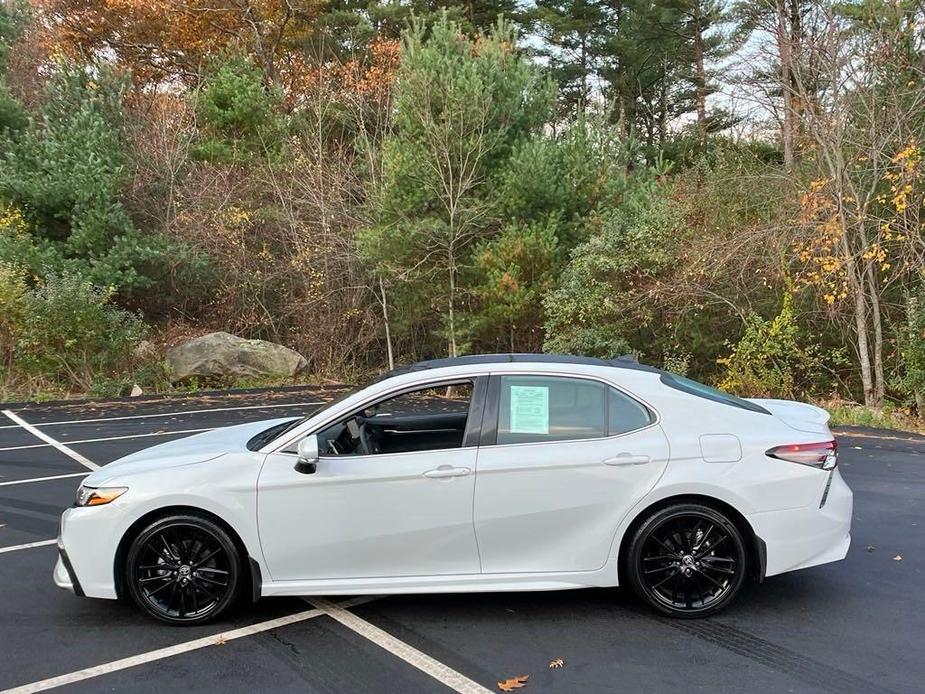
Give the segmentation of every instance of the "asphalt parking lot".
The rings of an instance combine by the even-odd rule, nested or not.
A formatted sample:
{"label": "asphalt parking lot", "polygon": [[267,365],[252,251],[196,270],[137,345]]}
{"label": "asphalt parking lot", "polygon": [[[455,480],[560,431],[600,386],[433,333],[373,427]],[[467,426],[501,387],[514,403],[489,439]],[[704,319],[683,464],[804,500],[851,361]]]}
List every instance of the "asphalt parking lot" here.
{"label": "asphalt parking lot", "polygon": [[[543,593],[406,596],[324,600],[266,599],[201,628],[158,625],[127,604],[77,598],[52,585],[58,517],[89,469],[153,444],[220,426],[274,417],[306,414],[337,393],[331,389],[307,388],[125,402],[0,406],[0,556],[0,691],[66,691],[379,692],[498,691],[497,682],[529,674],[523,692],[921,692],[925,685],[925,438],[885,432],[854,430],[840,434],[842,472],[855,494],[852,548],[844,562],[771,578],[761,585],[748,587],[728,610],[708,620],[674,621],[650,615],[620,589]],[[548,667],[557,658],[563,667]]]}

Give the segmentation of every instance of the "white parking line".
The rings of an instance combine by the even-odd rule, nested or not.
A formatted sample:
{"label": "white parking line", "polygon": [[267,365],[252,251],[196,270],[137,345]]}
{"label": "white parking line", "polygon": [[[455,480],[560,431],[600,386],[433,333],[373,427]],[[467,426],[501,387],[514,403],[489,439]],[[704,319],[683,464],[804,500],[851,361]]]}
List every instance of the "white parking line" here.
{"label": "white parking line", "polygon": [[[86,423],[116,421],[162,417],[169,417],[186,415],[207,414],[217,412],[221,412],[245,410],[256,410],[289,407],[293,408],[307,406],[312,406],[326,404],[322,401],[313,401],[309,402],[284,403],[260,405],[217,408],[211,408],[195,410],[177,411],[162,413],[143,414],[68,420],[37,423],[33,426],[40,427],[81,424]],[[0,425],[0,429],[16,428],[14,425]]]}
{"label": "white parking line", "polygon": [[17,545],[4,547],[0,547],[0,553],[5,553],[37,547],[41,547],[56,544],[57,540],[56,539],[52,539]]}
{"label": "white parking line", "polygon": [[91,473],[88,472],[82,472],[78,473],[72,473],[50,476],[10,481],[0,482],[0,487],[40,482],[63,479],[77,477],[84,477]]}
{"label": "white parking line", "polygon": [[490,690],[390,634],[376,626],[348,611],[342,607],[322,598],[312,598],[307,601],[345,626],[457,692],[465,694],[490,694]]}
{"label": "white parking line", "polygon": [[[215,428],[202,428],[198,429],[194,429],[171,431],[168,430],[138,434],[98,438],[67,441],[67,444],[72,445],[103,442],[121,440],[178,434],[184,434],[199,433],[213,430]],[[44,443],[42,444],[31,444],[19,446],[4,447],[0,447],[0,451],[8,451],[39,448],[55,445],[50,443]]]}
{"label": "white parking line", "polygon": [[[223,644],[229,641],[315,618],[327,613],[322,609],[312,609],[286,616],[258,623],[167,647],[39,681],[4,690],[0,694],[30,694],[81,681],[181,654],[206,647]],[[377,598],[364,596],[348,600],[338,605],[338,610],[371,601]]]}
{"label": "white parking line", "polygon": [[100,466],[73,450],[39,430],[9,410],[5,410],[1,412],[16,424],[25,429],[34,436],[42,440],[51,445],[64,454],[91,470],[98,470]]}

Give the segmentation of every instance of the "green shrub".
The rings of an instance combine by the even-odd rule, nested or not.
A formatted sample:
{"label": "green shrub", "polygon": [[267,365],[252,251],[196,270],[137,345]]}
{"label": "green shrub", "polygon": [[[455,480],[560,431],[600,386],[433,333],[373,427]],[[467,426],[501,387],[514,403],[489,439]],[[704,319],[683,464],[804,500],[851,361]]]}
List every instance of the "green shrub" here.
{"label": "green shrub", "polygon": [[915,404],[919,417],[925,416],[925,297],[920,289],[918,293],[909,294],[906,298],[906,316],[905,324],[898,327],[897,334],[900,360],[898,374],[892,384],[897,391]]}
{"label": "green shrub", "polygon": [[5,381],[10,371],[23,316],[23,298],[26,292],[25,276],[22,270],[12,265],[0,263],[0,382]]}
{"label": "green shrub", "polygon": [[600,230],[574,249],[562,275],[559,287],[548,293],[544,299],[545,319],[545,351],[578,354],[610,358],[634,351],[633,339],[642,328],[653,323],[652,303],[644,298],[646,290],[671,266],[675,246],[683,236],[683,224],[678,207],[672,200],[670,187],[646,181],[628,195],[621,206],[601,214]]}
{"label": "green shrub", "polygon": [[769,321],[754,313],[748,316],[744,333],[729,355],[717,360],[725,369],[718,387],[745,396],[754,397],[793,398],[804,392],[804,387],[819,375],[825,365],[820,349],[814,345],[807,345],[795,317],[791,292],[787,290],[784,295],[780,313]]}
{"label": "green shrub", "polygon": [[113,291],[96,288],[88,281],[77,275],[52,276],[46,278],[37,288],[23,292],[19,299],[21,319],[16,327],[15,350],[12,366],[17,376],[44,380],[67,388],[93,392],[95,383],[124,377],[133,367],[133,351],[146,332],[146,326],[136,315],[109,304]]}

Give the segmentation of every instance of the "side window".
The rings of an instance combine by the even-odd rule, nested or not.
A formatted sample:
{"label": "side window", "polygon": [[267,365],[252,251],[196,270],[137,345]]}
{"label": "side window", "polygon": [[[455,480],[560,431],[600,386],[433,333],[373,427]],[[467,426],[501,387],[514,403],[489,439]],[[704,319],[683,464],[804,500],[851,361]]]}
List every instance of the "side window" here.
{"label": "side window", "polygon": [[501,376],[500,381],[500,395],[497,440],[497,444],[504,444],[584,439],[605,436],[606,427],[606,387],[598,382],[565,377],[525,376]]}
{"label": "side window", "polygon": [[370,455],[458,448],[462,446],[473,390],[471,380],[457,383],[429,386],[379,401],[318,433],[319,450],[323,456]]}
{"label": "side window", "polygon": [[577,440],[621,434],[645,427],[653,421],[653,415],[645,406],[618,390],[596,381],[565,377],[525,376],[501,376],[500,381],[500,396],[498,420],[497,444],[503,444]]}
{"label": "side window", "polygon": [[645,406],[614,388],[609,388],[608,419],[608,435],[613,435],[625,433],[648,426],[653,420],[652,414]]}

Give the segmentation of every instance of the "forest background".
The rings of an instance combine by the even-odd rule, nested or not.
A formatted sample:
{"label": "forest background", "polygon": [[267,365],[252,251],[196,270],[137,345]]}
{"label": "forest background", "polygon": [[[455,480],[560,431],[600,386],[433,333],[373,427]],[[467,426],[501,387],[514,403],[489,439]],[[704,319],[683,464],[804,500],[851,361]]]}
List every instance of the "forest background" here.
{"label": "forest background", "polygon": [[137,382],[146,390],[171,389],[162,358],[164,347],[216,329],[285,344],[307,357],[311,379],[357,380],[398,362],[477,352],[542,350],[609,357],[626,353],[743,395],[809,399],[825,403],[844,420],[878,423],[925,414],[925,176],[925,7],[911,0],[568,0],[436,2],[408,0],[4,0],[0,5],[0,399],[120,394]]}

